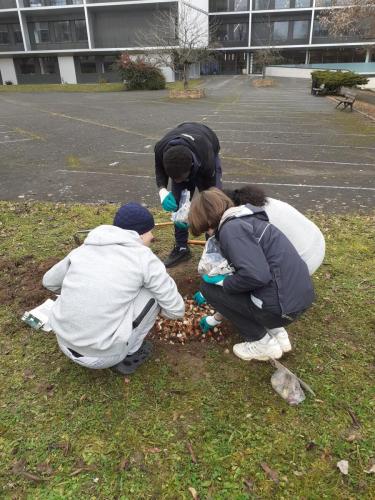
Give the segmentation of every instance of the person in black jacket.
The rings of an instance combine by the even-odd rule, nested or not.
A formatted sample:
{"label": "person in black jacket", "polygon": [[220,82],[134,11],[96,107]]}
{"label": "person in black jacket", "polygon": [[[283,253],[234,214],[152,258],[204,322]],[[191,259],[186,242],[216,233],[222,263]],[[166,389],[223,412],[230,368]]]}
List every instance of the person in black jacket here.
{"label": "person in black jacket", "polygon": [[[156,143],[154,150],[155,154],[155,169],[156,181],[162,206],[164,210],[172,212],[177,211],[182,191],[188,188],[191,198],[196,188],[200,191],[213,187],[222,188],[222,176],[221,165],[219,156],[220,144],[216,134],[208,127],[200,123],[188,122],[179,125],[168,133]],[[175,223],[175,246],[165,262],[166,267],[171,267],[192,257],[188,245],[188,225],[183,223]],[[171,178],[171,192],[167,190],[169,178]]]}
{"label": "person in black jacket", "polygon": [[234,207],[232,201],[220,190],[213,188],[201,193],[193,199],[189,215],[189,222],[192,233],[196,236],[204,232],[215,236],[219,244],[222,255],[234,269],[233,275],[202,276],[204,282],[201,291],[207,302],[220,313],[202,319],[210,326],[219,324],[223,316],[235,324],[245,341],[234,345],[233,350],[235,355],[245,360],[266,360],[279,358],[291,348],[287,332],[283,327],[296,319],[311,306],[314,299],[314,291],[307,266],[286,236],[268,221],[268,217],[263,208],[248,204]]}

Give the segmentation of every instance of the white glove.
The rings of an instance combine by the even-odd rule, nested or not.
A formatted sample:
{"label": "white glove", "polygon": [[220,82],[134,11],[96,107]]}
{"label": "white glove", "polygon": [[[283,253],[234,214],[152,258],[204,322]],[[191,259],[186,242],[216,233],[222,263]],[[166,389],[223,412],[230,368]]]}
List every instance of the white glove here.
{"label": "white glove", "polygon": [[167,195],[168,197],[169,191],[165,188],[161,188],[159,192],[160,202],[163,203],[164,199],[165,199]]}

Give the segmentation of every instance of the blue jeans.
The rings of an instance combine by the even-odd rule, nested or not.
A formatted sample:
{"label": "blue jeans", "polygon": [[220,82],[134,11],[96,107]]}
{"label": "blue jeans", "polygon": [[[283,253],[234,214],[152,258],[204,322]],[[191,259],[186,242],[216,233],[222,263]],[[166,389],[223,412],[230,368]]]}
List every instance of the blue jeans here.
{"label": "blue jeans", "polygon": [[[222,172],[221,161],[218,154],[215,159],[215,178],[213,183],[213,179],[208,182],[204,182],[204,180],[195,178],[181,183],[177,183],[172,180],[172,192],[175,198],[177,205],[179,205],[181,194],[183,190],[188,189],[190,193],[190,199],[191,199],[197,187],[199,191],[205,190],[211,187],[216,187],[220,189],[222,188]],[[187,247],[188,237],[188,230],[182,229],[175,226],[175,239],[177,247]]]}

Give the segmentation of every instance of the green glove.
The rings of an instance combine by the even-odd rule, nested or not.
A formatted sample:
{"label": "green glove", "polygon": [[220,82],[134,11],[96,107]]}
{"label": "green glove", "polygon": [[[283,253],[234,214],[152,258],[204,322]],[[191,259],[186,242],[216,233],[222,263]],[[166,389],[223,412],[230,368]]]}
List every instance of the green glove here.
{"label": "green glove", "polygon": [[160,196],[162,207],[165,211],[172,212],[176,211],[178,207],[174,196],[171,192],[168,192],[165,188],[160,191]]}
{"label": "green glove", "polygon": [[174,223],[175,226],[180,229],[188,230],[189,226],[189,224],[184,222],[178,222],[178,221]]}

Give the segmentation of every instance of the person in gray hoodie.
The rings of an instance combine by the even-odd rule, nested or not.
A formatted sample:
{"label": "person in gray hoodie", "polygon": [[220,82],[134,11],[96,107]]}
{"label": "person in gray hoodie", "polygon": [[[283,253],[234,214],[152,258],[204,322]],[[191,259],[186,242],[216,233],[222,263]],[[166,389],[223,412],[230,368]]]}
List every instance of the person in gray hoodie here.
{"label": "person in gray hoodie", "polygon": [[144,339],[155,323],[158,313],[169,319],[178,319],[184,316],[184,302],[173,279],[167,273],[164,265],[149,247],[153,239],[154,218],[147,209],[136,203],[128,203],[120,208],[116,214],[112,225],[101,225],[90,232],[82,245],[68,254],[65,258],[50,269],[43,277],[43,286],[59,295],[53,306],[49,319],[49,323],[56,336],[60,348],[65,355],[77,364],[94,369],[110,368],[122,374],[130,374],[151,355],[151,344]]}
{"label": "person in gray hoodie", "polygon": [[221,191],[215,188],[198,194],[193,200],[189,214],[189,222],[192,233],[197,236],[205,232],[215,237],[220,246],[221,253],[235,271],[230,275],[203,275],[201,291],[207,302],[221,314],[212,316],[215,321],[220,322],[222,316],[231,321],[238,329],[245,342],[234,344],[233,353],[243,360],[266,360],[280,358],[284,352],[290,350],[290,344],[287,333],[283,327],[295,320],[310,307],[314,299],[314,292],[307,265],[298,254],[296,249],[284,234],[270,223],[264,209],[250,204],[234,207],[232,201]]}

